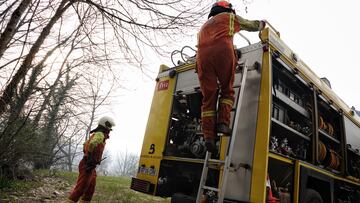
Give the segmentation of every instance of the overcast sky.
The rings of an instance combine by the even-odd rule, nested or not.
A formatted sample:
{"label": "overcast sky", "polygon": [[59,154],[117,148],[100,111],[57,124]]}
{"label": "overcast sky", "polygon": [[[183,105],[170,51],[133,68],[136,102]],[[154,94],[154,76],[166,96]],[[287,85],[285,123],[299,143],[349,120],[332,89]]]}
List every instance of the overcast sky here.
{"label": "overcast sky", "polygon": [[[238,14],[247,19],[267,19],[281,34],[281,39],[320,77],[327,77],[330,81],[333,89],[350,107],[354,106],[360,109],[360,90],[359,86],[360,74],[359,56],[360,42],[360,22],[360,0],[345,0],[341,1],[329,0],[318,0],[314,1],[306,0],[258,0],[248,1],[247,10],[242,0],[237,1],[230,1],[235,7]],[[124,84],[130,90],[121,90],[121,96],[112,104],[109,115],[113,116],[117,123],[115,130],[111,133],[111,137],[107,144],[107,148],[113,153],[126,151],[139,154],[142,146],[142,142],[152,99],[155,84],[154,79],[148,79],[138,71],[126,69],[123,73],[125,77]],[[153,60],[150,68],[154,73],[150,75],[155,78],[160,64],[165,63],[170,66],[169,60],[159,61]],[[197,30],[194,30],[194,38],[177,43],[179,49],[186,44],[195,47]],[[242,32],[254,43],[259,42],[257,34]],[[234,43],[238,48],[246,45],[245,41],[237,38]]]}

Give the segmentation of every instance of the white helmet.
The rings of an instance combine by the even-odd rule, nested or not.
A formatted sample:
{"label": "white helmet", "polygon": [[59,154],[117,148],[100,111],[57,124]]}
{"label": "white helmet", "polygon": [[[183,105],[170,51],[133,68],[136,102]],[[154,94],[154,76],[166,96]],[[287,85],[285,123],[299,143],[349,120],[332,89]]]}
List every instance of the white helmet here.
{"label": "white helmet", "polygon": [[115,122],[114,121],[111,117],[105,116],[101,118],[100,118],[98,122],[98,125],[101,126],[105,127],[106,129],[111,130],[112,127],[115,126]]}

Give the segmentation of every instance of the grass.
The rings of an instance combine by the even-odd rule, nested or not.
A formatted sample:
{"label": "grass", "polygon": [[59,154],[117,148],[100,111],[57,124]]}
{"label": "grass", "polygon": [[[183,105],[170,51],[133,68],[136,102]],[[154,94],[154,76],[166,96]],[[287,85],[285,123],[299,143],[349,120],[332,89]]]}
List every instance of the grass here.
{"label": "grass", "polygon": [[5,198],[6,199],[7,198],[15,192],[23,191],[27,191],[33,188],[39,187],[43,184],[41,182],[37,181],[33,181],[15,180],[10,180],[0,176],[0,201]]}
{"label": "grass", "polygon": [[12,180],[9,180],[5,178],[1,177],[0,178],[0,192],[13,191],[26,190],[30,189],[34,187],[38,187],[40,184],[39,182],[33,181]]}
{"label": "grass", "polygon": [[[96,188],[94,196],[92,202],[105,202],[136,203],[155,203],[153,202],[162,203],[168,203],[170,202],[169,198],[167,199],[162,198],[149,195],[134,191],[130,189],[130,183],[131,179],[127,177],[120,177],[102,176],[98,176],[96,180]],[[58,176],[66,180],[71,184],[75,184],[77,177],[78,173],[60,172]]]}
{"label": "grass", "polygon": [[[165,203],[169,203],[170,199],[163,198],[145,194],[131,190],[130,185],[131,179],[127,177],[98,176],[96,180],[96,187],[94,196],[91,202],[96,203]],[[37,177],[36,180],[31,181],[13,180],[9,181],[0,177],[0,203],[2,199],[13,199],[14,196],[20,198],[25,199],[25,201],[18,201],[28,203],[26,194],[32,189],[39,187],[44,187],[44,183],[46,177],[53,177],[51,173],[47,170],[40,170],[34,172],[35,176]],[[62,183],[66,182],[70,184],[72,189],[76,181],[78,173],[72,172],[56,172],[55,175],[57,178],[62,180]],[[64,196],[52,201],[57,202],[61,199],[65,201],[66,197],[70,192],[69,186],[61,187],[63,184],[55,185],[54,184],[54,188],[58,191],[62,191]],[[14,200],[9,202],[18,202]]]}

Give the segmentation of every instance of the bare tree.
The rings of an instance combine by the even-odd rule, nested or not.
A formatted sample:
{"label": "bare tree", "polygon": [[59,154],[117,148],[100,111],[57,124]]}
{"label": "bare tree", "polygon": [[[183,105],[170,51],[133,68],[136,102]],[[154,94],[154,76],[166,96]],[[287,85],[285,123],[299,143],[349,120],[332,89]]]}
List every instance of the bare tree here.
{"label": "bare tree", "polygon": [[[89,45],[83,49],[92,53],[96,50],[103,55],[96,56],[105,61],[108,66],[111,66],[109,60],[116,61],[117,57],[111,57],[111,53],[114,52],[114,46],[110,46],[111,41],[116,42],[116,46],[122,50],[124,57],[120,60],[134,61],[141,64],[144,50],[140,45],[146,45],[157,50],[161,47],[158,43],[157,38],[159,35],[172,38],[173,35],[181,33],[185,34],[184,27],[192,27],[196,25],[197,21],[204,13],[202,3],[196,3],[195,6],[193,1],[180,1],[176,0],[166,1],[150,1],[146,0],[138,1],[129,1],[123,2],[116,0],[99,1],[83,0],[64,0],[48,5],[52,8],[57,6],[56,11],[46,23],[36,40],[32,45],[15,74],[7,84],[0,97],[0,115],[4,113],[7,106],[11,101],[20,81],[25,77],[31,65],[34,61],[40,49],[51,32],[51,30],[54,26],[61,29],[62,24],[57,23],[69,8],[73,8],[69,15],[74,15],[81,23],[85,17],[87,24],[83,24],[84,34],[88,37]],[[97,32],[95,37],[91,32],[95,29],[102,28],[101,33]],[[26,7],[30,2],[24,1],[21,8]],[[8,42],[10,37],[6,39],[2,41]],[[2,54],[5,51],[3,46]],[[99,36],[103,36],[98,41]],[[155,31],[159,31],[157,35]]]}
{"label": "bare tree", "polygon": [[35,164],[35,168],[49,168],[54,161],[55,155],[54,150],[63,134],[64,133],[59,133],[58,125],[56,125],[57,121],[63,117],[67,117],[67,112],[65,111],[61,112],[61,106],[65,101],[67,97],[68,92],[72,89],[75,84],[75,81],[79,78],[70,78],[69,73],[68,73],[64,82],[60,82],[60,85],[54,95],[50,95],[52,96],[50,107],[48,111],[46,122],[43,128],[43,132],[42,134],[44,138],[40,139],[42,147],[42,152],[43,156],[40,156],[38,160]]}
{"label": "bare tree", "polygon": [[96,76],[92,75],[89,77],[85,76],[84,79],[85,79],[84,84],[87,88],[82,88],[80,91],[80,95],[81,96],[77,97],[77,101],[81,99],[83,104],[85,104],[80,108],[87,108],[87,110],[82,110],[90,113],[90,115],[88,115],[86,120],[82,122],[87,126],[85,135],[85,139],[86,141],[89,137],[90,133],[92,127],[94,127],[94,122],[97,117],[96,113],[99,108],[109,104],[110,95],[113,90],[114,86],[114,81],[109,81],[108,79],[108,84],[109,86],[107,87],[105,92],[102,92],[104,88],[102,87],[105,76],[101,73],[98,73]]}
{"label": "bare tree", "polygon": [[[70,128],[74,131],[68,135],[64,135],[66,140],[63,140],[61,146],[59,143],[57,147],[61,150],[62,154],[59,156],[64,156],[65,162],[69,171],[71,171],[73,163],[75,157],[81,155],[83,151],[78,152],[80,143],[84,142],[89,138],[91,129],[95,127],[94,122],[97,116],[96,112],[100,106],[104,106],[108,104],[110,95],[112,89],[113,83],[109,83],[110,88],[103,92],[102,83],[104,77],[101,73],[91,78],[84,78],[83,84],[79,87],[85,87],[72,89],[78,93],[72,96],[72,102],[82,104],[80,105],[72,106],[71,113],[76,119],[77,123],[75,128]],[[78,114],[75,112],[88,112],[85,114]],[[104,170],[104,175],[108,171]],[[108,159],[105,163],[109,162]],[[104,167],[101,168],[105,169]]]}
{"label": "bare tree", "polygon": [[16,32],[18,27],[17,26],[19,22],[21,19],[21,17],[25,11],[28,7],[31,2],[31,0],[23,0],[16,9],[11,16],[10,20],[9,20],[7,25],[0,37],[0,60],[7,47],[10,41]]}
{"label": "bare tree", "polygon": [[4,113],[6,106],[10,103],[17,88],[18,84],[26,75],[26,74],[30,67],[35,57],[41,46],[50,32],[52,28],[57,21],[67,9],[71,6],[72,2],[72,1],[68,2],[67,0],[62,0],[56,12],[50,20],[48,24],[46,25],[37,39],[29,51],[21,65],[15,74],[7,85],[2,94],[0,97],[0,115]]}
{"label": "bare tree", "polygon": [[[145,73],[147,68],[143,66],[146,53],[150,50],[154,51],[161,55],[165,53],[163,48],[173,41],[181,39],[175,36],[187,35],[188,29],[192,29],[198,25],[198,20],[204,15],[204,11],[208,6],[208,2],[204,1],[195,2],[188,0],[159,0],[155,1],[143,0],[138,1],[104,0],[56,0],[52,1],[38,0],[9,0],[0,2],[0,122],[0,170],[4,164],[16,165],[16,160],[21,159],[46,162],[37,164],[48,167],[52,164],[66,159],[69,170],[78,150],[78,145],[91,128],[100,108],[107,104],[112,95],[114,89],[121,86],[119,78],[120,72],[120,67],[138,67]],[[111,81],[111,85],[104,85],[104,80]],[[81,129],[74,132],[74,128]]]}
{"label": "bare tree", "polygon": [[130,153],[127,151],[126,151],[122,153],[119,153],[114,161],[114,167],[113,169],[116,175],[122,176],[126,176],[130,177],[136,175],[137,170],[138,168],[139,156],[132,153]]}
{"label": "bare tree", "polygon": [[102,159],[103,159],[100,164],[96,167],[97,174],[106,176],[107,175],[109,174],[110,166],[112,159],[111,161],[110,153],[106,148],[103,153]]}
{"label": "bare tree", "polygon": [[84,140],[84,136],[80,136],[78,135],[82,133],[82,131],[81,127],[84,126],[79,122],[77,122],[72,128],[70,125],[66,132],[70,132],[70,127],[73,131],[69,134],[65,134],[62,138],[61,142],[57,142],[57,149],[61,151],[60,158],[64,161],[61,161],[57,164],[64,166],[63,168],[65,168],[69,171],[72,172],[75,158],[82,155],[82,148]]}

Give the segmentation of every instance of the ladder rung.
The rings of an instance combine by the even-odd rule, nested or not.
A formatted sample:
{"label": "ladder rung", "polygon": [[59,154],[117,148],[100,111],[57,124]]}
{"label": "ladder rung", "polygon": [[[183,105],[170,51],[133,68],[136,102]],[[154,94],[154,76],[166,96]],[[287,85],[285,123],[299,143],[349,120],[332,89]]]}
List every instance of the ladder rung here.
{"label": "ladder rung", "polygon": [[220,133],[220,132],[216,134],[220,137],[230,137],[231,135],[232,134],[228,134]]}
{"label": "ladder rung", "polygon": [[225,161],[224,160],[212,159],[207,160],[210,162],[208,163],[214,163],[225,164]]}
{"label": "ladder rung", "polygon": [[207,186],[203,186],[203,189],[211,190],[212,191],[218,192],[221,191],[217,188]]}

